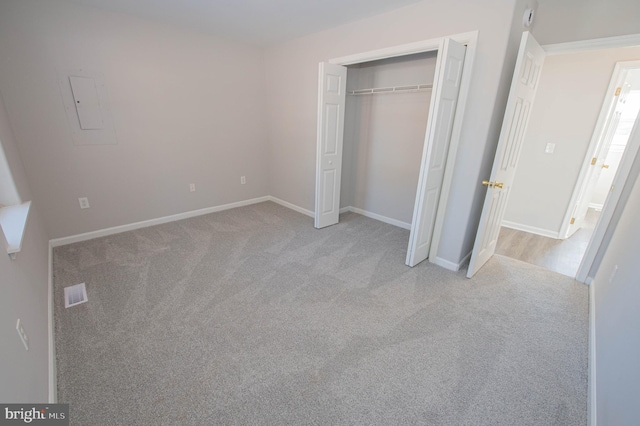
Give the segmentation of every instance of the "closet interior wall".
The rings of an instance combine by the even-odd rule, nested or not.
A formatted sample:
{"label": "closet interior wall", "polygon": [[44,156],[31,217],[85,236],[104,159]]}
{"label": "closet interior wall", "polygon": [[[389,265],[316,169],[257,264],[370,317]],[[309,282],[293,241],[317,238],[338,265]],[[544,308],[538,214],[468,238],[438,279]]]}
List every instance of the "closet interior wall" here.
{"label": "closet interior wall", "polygon": [[383,93],[353,95],[348,93],[364,89],[412,86],[427,84],[431,86],[434,80],[437,51],[416,54],[348,66],[340,208],[353,207],[411,225],[431,96],[431,89]]}

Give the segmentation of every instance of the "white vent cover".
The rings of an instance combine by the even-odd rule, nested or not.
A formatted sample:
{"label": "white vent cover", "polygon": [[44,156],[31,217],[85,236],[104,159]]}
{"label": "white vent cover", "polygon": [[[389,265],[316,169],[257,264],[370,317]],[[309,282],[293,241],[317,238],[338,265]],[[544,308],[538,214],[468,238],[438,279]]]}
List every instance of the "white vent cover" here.
{"label": "white vent cover", "polygon": [[65,309],[88,301],[85,283],[78,284],[64,288],[65,302]]}

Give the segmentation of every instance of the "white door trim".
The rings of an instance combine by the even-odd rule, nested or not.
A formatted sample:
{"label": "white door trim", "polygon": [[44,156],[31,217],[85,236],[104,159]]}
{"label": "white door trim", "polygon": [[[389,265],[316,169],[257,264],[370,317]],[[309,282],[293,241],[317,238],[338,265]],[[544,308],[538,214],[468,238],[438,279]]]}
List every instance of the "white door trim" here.
{"label": "white door trim", "polygon": [[544,45],[542,46],[547,55],[551,55],[575,53],[590,51],[600,49],[606,49],[640,46],[640,34],[630,34],[627,35],[578,41]]}
{"label": "white door trim", "polygon": [[[604,133],[614,109],[617,101],[616,90],[624,81],[629,70],[640,68],[640,61],[625,61],[616,63],[606,93],[588,148],[569,203],[563,219],[559,234],[566,239],[569,235],[570,221],[574,214],[578,202],[582,193],[585,189],[585,185],[588,185],[587,179],[591,166],[591,159],[597,156],[601,140],[607,136]],[[627,154],[626,148],[624,156]],[[613,201],[609,196],[609,200]]]}
{"label": "white door trim", "polygon": [[328,60],[332,64],[347,66],[360,63],[438,50],[441,42],[444,38],[449,38],[459,43],[466,45],[465,63],[461,80],[461,84],[449,149],[438,208],[435,223],[429,257],[435,259],[439,247],[446,208],[453,176],[453,171],[459,143],[470,86],[471,78],[473,74],[474,61],[477,47],[478,31],[472,31],[452,35],[374,50]]}
{"label": "white door trim", "polygon": [[[634,179],[638,175],[635,171],[640,169],[640,160],[635,153],[632,155],[630,150],[634,134],[631,134],[624,157],[613,185],[618,187],[617,196],[612,192],[609,196],[611,202],[603,210],[597,224],[592,237],[577,273],[576,280],[582,282],[587,282],[593,279],[601,258],[609,243],[611,235],[626,204],[628,196],[625,191],[630,179]],[[546,45],[542,46],[547,55],[564,54],[604,49],[640,46],[640,33],[628,35]],[[633,132],[638,134],[640,140],[640,132]],[[624,168],[626,158],[628,162]],[[609,217],[605,222],[605,216]]]}
{"label": "white door trim", "polygon": [[331,59],[327,62],[334,64],[346,66],[366,62],[426,52],[437,51],[443,38],[449,38],[459,43],[467,45],[467,50],[477,45],[478,31],[471,32],[463,33],[400,45],[355,54],[337,58]]}
{"label": "white door trim", "polygon": [[628,198],[628,193],[635,182],[640,166],[640,159],[638,155],[640,151],[640,119],[636,119],[634,129],[630,135],[623,157],[613,182],[612,189],[605,203],[577,273],[576,280],[584,283],[589,279],[593,279],[599,264],[595,265],[597,257],[601,258],[609,243],[611,235],[617,224]]}

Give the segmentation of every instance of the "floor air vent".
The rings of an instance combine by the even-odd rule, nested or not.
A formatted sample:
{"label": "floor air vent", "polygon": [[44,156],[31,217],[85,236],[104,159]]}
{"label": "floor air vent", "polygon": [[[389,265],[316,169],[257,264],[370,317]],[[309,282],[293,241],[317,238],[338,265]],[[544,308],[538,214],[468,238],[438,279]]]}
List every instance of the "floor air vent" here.
{"label": "floor air vent", "polygon": [[65,302],[65,309],[88,301],[85,283],[78,284],[64,288]]}

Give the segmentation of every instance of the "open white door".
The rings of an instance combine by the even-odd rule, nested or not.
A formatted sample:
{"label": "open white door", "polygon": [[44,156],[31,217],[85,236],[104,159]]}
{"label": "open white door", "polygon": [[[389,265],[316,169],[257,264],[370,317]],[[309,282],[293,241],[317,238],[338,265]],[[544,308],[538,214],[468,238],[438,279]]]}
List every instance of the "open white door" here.
{"label": "open white door", "polygon": [[545,52],[529,32],[524,32],[521,41],[500,135],[492,169],[490,181],[485,181],[481,183],[488,187],[468,271],[467,277],[472,277],[494,254],[510,191],[513,181],[521,149],[537,88],[539,79],[545,56]]}
{"label": "open white door", "polygon": [[466,51],[466,47],[450,39],[444,39],[440,46],[437,60],[433,91],[431,101],[416,197],[407,255],[406,264],[412,267],[426,259],[429,252],[442,185],[457,104]]}
{"label": "open white door", "polygon": [[582,188],[579,193],[578,198],[573,210],[565,237],[568,238],[584,225],[584,220],[597,183],[603,167],[608,167],[604,163],[625,107],[627,98],[631,90],[632,85],[624,80],[624,83],[617,87],[614,92],[614,97],[608,108],[604,125],[594,137],[598,138],[594,154],[591,158],[585,159],[589,164]]}
{"label": "open white door", "polygon": [[314,227],[321,228],[338,223],[339,214],[342,156],[345,107],[347,68],[343,66],[326,63],[320,63],[319,70],[320,76],[317,139],[316,195]]}

